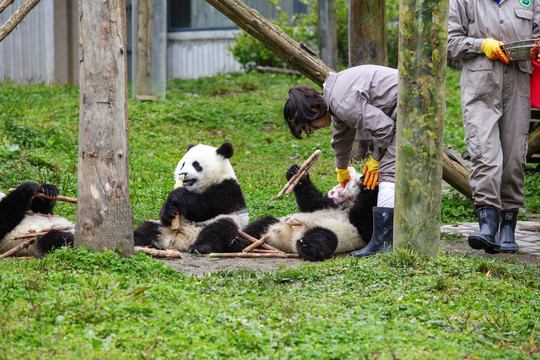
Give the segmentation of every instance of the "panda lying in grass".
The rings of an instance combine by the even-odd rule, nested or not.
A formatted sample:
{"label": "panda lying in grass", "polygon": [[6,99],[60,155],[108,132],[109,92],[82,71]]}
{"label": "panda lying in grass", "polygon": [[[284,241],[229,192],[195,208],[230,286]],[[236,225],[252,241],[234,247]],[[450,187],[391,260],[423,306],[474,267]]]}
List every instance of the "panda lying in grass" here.
{"label": "panda lying in grass", "polygon": [[[175,171],[175,179],[181,186],[170,192],[167,199],[162,206],[159,216],[160,221],[150,220],[143,223],[134,231],[135,246],[145,246],[161,249],[171,249],[203,254],[214,252],[228,252],[231,241],[238,234],[237,230],[247,225],[249,221],[247,209],[242,191],[229,160],[233,156],[234,148],[230,143],[226,142],[217,148],[206,145],[190,145],[187,152],[180,160]],[[171,223],[178,213],[180,217],[180,226],[178,230],[171,229]]]}
{"label": "panda lying in grass", "polygon": [[[269,237],[266,243],[285,252],[292,253],[298,253],[300,257],[310,261],[318,261],[330,258],[335,254],[344,253],[363,248],[370,241],[373,228],[373,220],[372,207],[376,206],[378,190],[369,190],[362,185],[357,184],[356,179],[349,181],[344,192],[348,201],[341,205],[336,205],[327,195],[323,195],[310,180],[307,172],[294,189],[294,193],[300,212],[279,218],[268,216],[253,222],[242,230],[256,238],[260,238],[268,233]],[[249,241],[236,236],[231,247],[238,251],[249,245]],[[299,169],[299,165],[293,165],[286,174],[288,181]]]}
{"label": "panda lying in grass", "polygon": [[[38,192],[50,196],[56,196],[60,193],[55,185],[46,185],[40,186],[34,182],[25,182],[19,186],[7,196],[0,191],[0,255],[21,244],[24,240],[16,240],[12,238],[32,232],[40,232],[46,229],[65,227],[74,227],[73,223],[66,219],[56,215],[52,215],[56,201],[35,197]],[[15,253],[14,256],[30,256],[41,257],[53,250],[62,246],[73,246],[73,230],[65,231],[53,230],[40,237],[30,246]]]}

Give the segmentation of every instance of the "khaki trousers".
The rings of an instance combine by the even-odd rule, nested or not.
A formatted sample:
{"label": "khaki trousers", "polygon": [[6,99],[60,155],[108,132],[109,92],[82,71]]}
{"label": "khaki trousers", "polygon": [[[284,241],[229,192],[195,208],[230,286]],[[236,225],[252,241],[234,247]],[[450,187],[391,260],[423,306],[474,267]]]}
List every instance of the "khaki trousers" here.
{"label": "khaki trousers", "polygon": [[469,151],[472,163],[472,172],[470,180],[475,206],[492,206],[501,210],[505,210],[522,207],[524,200],[524,174],[523,169],[526,159],[528,134],[530,119],[530,75],[520,71],[517,62],[511,62],[508,66],[500,61],[493,61],[481,54],[471,59],[463,61],[463,69],[461,79],[463,122]]}

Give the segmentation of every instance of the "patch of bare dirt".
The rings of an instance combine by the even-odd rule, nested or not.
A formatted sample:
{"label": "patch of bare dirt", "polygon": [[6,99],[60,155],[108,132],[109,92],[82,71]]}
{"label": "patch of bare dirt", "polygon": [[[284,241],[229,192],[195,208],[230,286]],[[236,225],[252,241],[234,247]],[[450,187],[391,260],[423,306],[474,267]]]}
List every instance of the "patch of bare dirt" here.
{"label": "patch of bare dirt", "polygon": [[[307,262],[301,259],[263,258],[256,259],[246,258],[210,258],[206,255],[197,255],[186,253],[182,253],[183,259],[164,259],[165,264],[173,268],[175,271],[196,276],[203,276],[208,273],[217,272],[223,270],[235,270],[243,267],[256,270],[265,271],[278,271],[286,268],[298,266]],[[540,260],[539,256],[527,253],[503,254],[490,254],[486,253],[482,250],[475,250],[469,247],[464,237],[462,240],[453,241],[450,243],[443,241],[440,242],[440,250],[455,252],[462,254],[469,254],[480,257],[488,258],[511,259],[530,264],[539,264]]]}

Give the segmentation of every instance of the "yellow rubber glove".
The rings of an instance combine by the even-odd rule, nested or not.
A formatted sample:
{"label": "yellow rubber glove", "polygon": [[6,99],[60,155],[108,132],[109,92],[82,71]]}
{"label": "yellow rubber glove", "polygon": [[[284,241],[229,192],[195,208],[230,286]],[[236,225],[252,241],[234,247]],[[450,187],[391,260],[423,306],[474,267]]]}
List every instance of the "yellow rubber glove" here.
{"label": "yellow rubber glove", "polygon": [[501,42],[490,38],[486,38],[483,43],[481,49],[490,60],[500,60],[506,64],[509,64],[509,60],[507,54],[502,48],[505,45]]}
{"label": "yellow rubber glove", "polygon": [[362,172],[365,176],[364,180],[364,184],[368,189],[373,190],[377,184],[377,182],[379,178],[379,172],[378,170],[379,162],[373,159],[373,158],[369,158],[371,159],[364,165]]}
{"label": "yellow rubber glove", "polygon": [[349,169],[340,169],[336,168],[337,177],[337,181],[340,183],[343,188],[345,188],[347,182],[350,181],[351,177],[350,179]]}

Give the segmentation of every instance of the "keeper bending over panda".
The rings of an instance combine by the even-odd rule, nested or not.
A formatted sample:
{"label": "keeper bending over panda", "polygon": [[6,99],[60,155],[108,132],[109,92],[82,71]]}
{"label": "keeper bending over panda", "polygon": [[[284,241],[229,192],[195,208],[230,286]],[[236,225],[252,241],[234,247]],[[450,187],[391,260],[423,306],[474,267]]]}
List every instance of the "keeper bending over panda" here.
{"label": "keeper bending over panda", "polygon": [[[228,252],[231,241],[238,233],[238,229],[247,225],[249,220],[244,197],[241,188],[229,159],[233,156],[234,148],[230,143],[225,142],[218,148],[206,145],[190,145],[187,152],[179,162],[174,173],[177,187],[169,193],[167,200],[163,204],[159,215],[160,221],[150,220],[143,223],[134,231],[135,246],[147,246],[159,249],[171,249],[203,254],[214,252]],[[180,222],[178,229],[173,229],[171,225],[178,214]]]}
{"label": "keeper bending over panda", "polygon": [[30,256],[41,257],[53,250],[62,246],[73,246],[73,223],[63,217],[52,215],[56,201],[37,197],[34,196],[38,193],[54,197],[60,193],[56,186],[47,184],[40,186],[34,182],[24,182],[8,195],[0,192],[0,254],[5,253],[25,241],[13,238],[32,232],[41,232],[46,229],[68,227],[72,229],[65,231],[53,230],[40,237],[30,246],[15,253],[14,256]]}
{"label": "keeper bending over panda", "polygon": [[[344,253],[363,248],[370,240],[373,229],[373,214],[372,209],[377,203],[378,190],[369,190],[364,186],[357,183],[358,177],[348,182],[343,192],[346,201],[338,205],[327,195],[323,195],[310,180],[309,174],[306,173],[294,189],[294,193],[300,212],[279,218],[268,216],[253,222],[242,230],[252,236],[258,238],[268,234],[267,244],[289,253],[298,253],[301,258],[312,261],[318,261],[330,258],[335,254]],[[239,251],[249,245],[249,241],[237,236],[231,246],[235,251]],[[285,174],[289,181],[299,169],[299,165],[293,165]]]}

